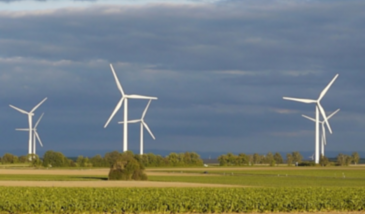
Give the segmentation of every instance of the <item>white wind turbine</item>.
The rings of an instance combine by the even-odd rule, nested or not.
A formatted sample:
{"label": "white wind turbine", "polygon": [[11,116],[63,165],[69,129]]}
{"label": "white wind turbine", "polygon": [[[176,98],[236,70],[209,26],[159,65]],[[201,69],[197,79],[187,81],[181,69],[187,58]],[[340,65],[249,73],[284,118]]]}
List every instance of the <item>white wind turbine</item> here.
{"label": "white wind turbine", "polygon": [[128,99],[140,99],[157,100],[157,97],[153,97],[140,95],[130,94],[132,95],[125,94],[123,89],[120,83],[112,65],[110,63],[110,67],[114,76],[117,86],[121,93],[122,97],[118,103],[117,104],[114,110],[104,126],[104,128],[106,128],[114,116],[120,108],[124,101],[124,120],[123,139],[123,150],[124,152],[128,150],[128,103]]}
{"label": "white wind turbine", "polygon": [[[148,126],[144,121],[144,116],[145,118],[146,113],[151,102],[151,100],[150,99],[142,115],[141,119],[135,120],[131,120],[127,122],[130,123],[136,123],[140,122],[140,154],[143,155],[143,136],[144,126],[155,141],[155,137],[151,131]],[[125,122],[123,121],[117,123],[122,124]]]}
{"label": "white wind turbine", "polygon": [[[44,114],[43,112],[42,114],[36,123],[33,129],[32,128],[33,134],[33,140],[32,145],[33,149],[32,154],[36,154],[36,141],[37,139],[42,148],[43,146],[42,142],[37,131],[37,127],[42,118]],[[15,129],[18,131],[29,131],[29,129],[22,128],[20,129]]]}
{"label": "white wind turbine", "polygon": [[320,103],[320,102],[331,86],[337,78],[338,77],[338,73],[332,80],[324,89],[317,100],[308,99],[304,99],[287,97],[283,97],[283,99],[288,100],[305,103],[309,104],[312,103],[316,104],[315,110],[316,112],[315,141],[315,163],[318,164],[319,162],[319,112],[321,112],[321,114],[327,126],[330,133],[332,134],[332,130],[328,122],[328,120],[325,112],[323,108]]}
{"label": "white wind turbine", "polygon": [[47,100],[47,97],[45,98],[29,112],[26,111],[14,106],[10,105],[10,107],[24,114],[26,114],[28,115],[29,129],[29,141],[28,150],[28,154],[32,154],[32,122],[32,118],[34,115],[34,111],[42,104]]}
{"label": "white wind turbine", "polygon": [[[322,134],[321,139],[321,155],[324,156],[325,154],[324,150],[324,146],[327,144],[326,139],[326,135],[325,124],[324,119],[323,121],[319,121],[319,122],[321,125],[322,129],[321,134]],[[329,115],[327,119],[329,120],[332,117],[338,112],[341,110],[339,109],[337,110],[330,115]],[[305,115],[302,115],[303,117],[315,122],[317,121],[315,119]]]}

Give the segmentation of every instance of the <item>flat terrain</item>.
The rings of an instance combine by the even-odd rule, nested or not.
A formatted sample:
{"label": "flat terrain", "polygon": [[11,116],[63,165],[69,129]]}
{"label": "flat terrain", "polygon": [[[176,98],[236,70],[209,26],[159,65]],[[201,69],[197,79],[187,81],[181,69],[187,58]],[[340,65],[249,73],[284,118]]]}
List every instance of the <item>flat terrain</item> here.
{"label": "flat terrain", "polygon": [[0,169],[0,186],[41,186],[46,187],[51,186],[66,187],[64,186],[75,187],[81,186],[86,187],[189,187],[273,187],[358,187],[365,186],[365,166],[347,167],[288,167],[284,166],[278,167],[260,167],[208,167],[186,168],[149,168],[146,171],[150,181],[140,182],[127,181],[114,183],[107,180],[109,169],[90,169],[86,168],[80,169],[32,169],[28,168],[12,169]]}
{"label": "flat terrain", "polygon": [[235,185],[213,184],[189,183],[177,182],[164,182],[142,181],[0,181],[0,186],[6,186],[29,187],[96,187],[94,188],[101,187],[159,187],[244,187],[242,186]]}
{"label": "flat terrain", "polygon": [[[182,182],[145,181],[107,181],[106,179],[110,169],[84,169],[80,170],[68,169],[0,169],[0,186],[38,187],[244,187],[241,185],[219,184]],[[215,176],[213,175],[207,175],[195,173],[179,173],[157,172],[146,172],[150,176],[167,176],[165,175],[174,176]],[[77,179],[81,179],[81,181]]]}

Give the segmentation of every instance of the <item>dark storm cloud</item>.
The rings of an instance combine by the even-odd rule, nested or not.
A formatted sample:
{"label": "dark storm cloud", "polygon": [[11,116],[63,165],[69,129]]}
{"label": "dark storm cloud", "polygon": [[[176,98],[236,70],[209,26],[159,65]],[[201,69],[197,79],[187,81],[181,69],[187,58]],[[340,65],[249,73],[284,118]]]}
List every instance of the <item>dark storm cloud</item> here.
{"label": "dark storm cloud", "polygon": [[[134,6],[119,5],[22,12],[0,12],[0,77],[1,113],[2,128],[9,131],[1,141],[20,141],[25,140],[12,130],[20,124],[26,125],[26,117],[8,107],[10,103],[29,110],[46,96],[50,99],[41,107],[46,113],[43,130],[44,141],[50,141],[50,148],[60,149],[83,148],[121,148],[121,127],[115,123],[123,117],[121,111],[108,129],[101,129],[120,97],[108,64],[113,63],[125,90],[128,93],[158,96],[160,100],[152,102],[146,120],[158,139],[152,142],[146,134],[146,149],[187,149],[201,151],[209,145],[209,150],[227,152],[248,148],[247,152],[311,150],[314,125],[299,116],[303,113],[313,116],[315,106],[282,100],[282,96],[290,96],[315,99],[337,72],[340,76],[321,103],[329,113],[340,107],[342,111],[331,120],[338,140],[331,138],[333,151],[352,147],[354,151],[362,147],[357,142],[363,140],[360,130],[364,127],[363,98],[365,75],[364,48],[365,3],[361,1],[344,2],[340,1],[323,2],[319,1],[223,1],[216,4],[179,5],[175,4],[150,4]],[[131,102],[130,118],[138,118],[146,105],[143,101]],[[138,143],[138,127],[131,126],[131,142]],[[345,146],[339,142],[347,138],[353,139],[351,146]]]}

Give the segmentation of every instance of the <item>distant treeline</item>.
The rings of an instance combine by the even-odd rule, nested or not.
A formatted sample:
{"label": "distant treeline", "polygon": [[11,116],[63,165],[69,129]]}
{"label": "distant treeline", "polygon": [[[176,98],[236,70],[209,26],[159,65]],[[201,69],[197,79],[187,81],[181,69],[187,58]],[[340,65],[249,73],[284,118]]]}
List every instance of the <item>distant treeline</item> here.
{"label": "distant treeline", "polygon": [[[314,162],[307,162],[303,161],[303,156],[297,151],[286,154],[285,162],[281,154],[277,152],[274,155],[271,151],[265,155],[261,155],[257,153],[246,155],[248,154],[240,153],[237,155],[230,153],[225,154],[218,157],[218,161],[221,166],[242,166],[246,165],[250,166],[258,164],[268,164],[272,166],[285,163],[290,166],[294,164],[298,164],[300,166],[315,166]],[[319,164],[323,166],[333,165],[346,166],[352,163],[354,164],[358,164],[360,160],[360,156],[357,152],[353,152],[351,156],[342,154],[339,154],[334,162],[329,161],[328,157],[321,156]]]}
{"label": "distant treeline", "polygon": [[[34,166],[55,167],[110,167],[122,153],[115,151],[107,153],[102,157],[100,154],[90,158],[81,156],[74,159],[70,159],[64,156],[61,152],[47,151],[41,159],[36,155],[29,155],[17,156],[7,153],[0,157],[0,162],[3,164],[16,163],[29,163]],[[286,164],[290,166],[297,164],[301,166],[313,166],[314,162],[303,161],[303,156],[297,151],[286,154],[285,160],[278,151],[275,153],[269,152],[265,155],[259,154],[258,153],[250,154],[239,153],[238,155],[231,153],[224,154],[218,157],[218,161],[221,166],[251,166],[259,164],[266,164],[273,166],[280,164]],[[179,166],[203,166],[203,161],[198,154],[194,152],[176,153],[171,153],[165,157],[151,153],[145,154],[144,155],[134,154],[130,151],[126,152],[132,155],[145,167]],[[340,153],[335,160],[331,159],[331,162],[327,157],[323,156],[320,159],[320,165],[324,166],[333,165],[345,166],[351,164],[358,164],[360,160],[360,156],[357,152],[353,152],[352,155],[345,155]]]}
{"label": "distant treeline", "polygon": [[[111,167],[120,156],[122,153],[115,151],[106,153],[103,158],[100,154],[90,158],[81,156],[80,156],[75,160],[70,159],[66,157],[60,152],[50,151],[46,151],[42,159],[36,155],[32,155],[16,156],[12,154],[7,153],[3,155],[0,159],[2,164],[16,163],[29,163],[34,166],[53,167]],[[202,166],[203,162],[199,155],[195,152],[175,153],[171,153],[165,157],[157,155],[151,153],[142,155],[137,154],[133,154],[131,151],[127,151],[128,154],[133,155],[135,159],[139,161],[143,166],[148,167],[175,166]]]}

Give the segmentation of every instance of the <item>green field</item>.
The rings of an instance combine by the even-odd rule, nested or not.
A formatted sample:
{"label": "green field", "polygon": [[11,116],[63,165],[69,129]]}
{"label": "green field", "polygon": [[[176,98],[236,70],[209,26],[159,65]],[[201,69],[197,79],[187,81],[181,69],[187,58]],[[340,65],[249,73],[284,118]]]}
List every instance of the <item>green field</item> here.
{"label": "green field", "polygon": [[[165,170],[161,170],[149,169],[150,172],[167,172],[162,175],[158,175],[149,176],[149,181],[178,182],[203,183],[220,184],[241,185],[247,187],[365,187],[365,168],[317,168],[319,167],[302,169],[290,168],[286,169],[280,168],[276,169],[264,168],[266,169],[255,168],[251,170],[246,169],[244,170],[219,167],[212,169],[203,168],[197,169],[198,168],[191,169],[187,168],[183,171],[179,169],[174,170],[170,168]],[[31,181],[94,181],[107,180],[107,175],[50,175],[10,175],[0,174],[0,180]]]}
{"label": "green field", "polygon": [[[311,167],[306,168],[284,167],[277,167],[231,168],[225,167],[197,168],[151,168],[147,170],[149,181],[170,182],[183,182],[213,184],[222,184],[242,186],[242,188],[223,187],[217,188],[210,187],[202,188],[154,188],[118,187],[120,188],[64,187],[0,187],[0,213],[137,213],[241,213],[260,212],[264,213],[287,212],[330,212],[365,211],[365,167],[335,167],[331,168]],[[45,181],[84,181],[107,182],[107,170],[57,170],[33,170],[23,170],[8,170],[20,174],[0,174],[0,181]],[[80,175],[79,173],[88,173],[91,175]],[[54,172],[64,174],[70,175],[58,175]],[[21,174],[21,172],[28,172],[28,174]]]}
{"label": "green field", "polygon": [[365,209],[365,188],[121,188],[87,188],[36,188],[0,187],[0,212],[11,213],[233,213],[256,212],[306,212],[329,211],[361,211]]}
{"label": "green field", "polygon": [[21,175],[23,174],[16,175],[12,175],[14,174],[8,175],[0,174],[0,181],[92,181],[103,180],[107,180],[107,176],[91,175],[93,176],[75,175]]}

